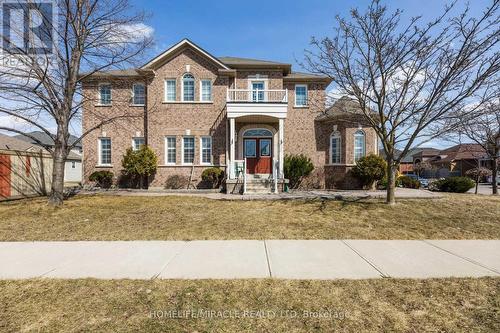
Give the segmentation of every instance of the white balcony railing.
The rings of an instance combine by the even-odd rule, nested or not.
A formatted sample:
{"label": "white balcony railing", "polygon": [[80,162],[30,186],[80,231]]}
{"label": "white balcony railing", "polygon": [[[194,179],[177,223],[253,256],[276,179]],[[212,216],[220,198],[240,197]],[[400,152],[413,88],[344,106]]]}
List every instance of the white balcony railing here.
{"label": "white balcony railing", "polygon": [[234,89],[227,89],[227,102],[242,103],[288,103],[288,94],[287,90],[256,90]]}

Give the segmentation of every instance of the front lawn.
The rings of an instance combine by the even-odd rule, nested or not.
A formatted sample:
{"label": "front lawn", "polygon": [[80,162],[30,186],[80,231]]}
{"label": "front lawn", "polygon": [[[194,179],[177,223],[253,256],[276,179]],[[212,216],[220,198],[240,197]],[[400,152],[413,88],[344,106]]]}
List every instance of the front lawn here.
{"label": "front lawn", "polygon": [[50,280],[0,281],[0,332],[35,331],[62,332],[294,332],[500,332],[500,320],[499,278],[476,279],[383,280],[333,281],[242,280],[201,280],[197,281],[181,280]]}
{"label": "front lawn", "polygon": [[440,199],[401,200],[394,208],[376,200],[351,202],[314,200],[306,201],[224,201],[182,196],[148,197],[138,196],[84,195],[67,200],[62,208],[56,209],[47,206],[45,199],[35,199],[0,203],[0,241],[43,240],[171,240],[236,239],[500,239],[500,197],[465,195],[448,195]]}

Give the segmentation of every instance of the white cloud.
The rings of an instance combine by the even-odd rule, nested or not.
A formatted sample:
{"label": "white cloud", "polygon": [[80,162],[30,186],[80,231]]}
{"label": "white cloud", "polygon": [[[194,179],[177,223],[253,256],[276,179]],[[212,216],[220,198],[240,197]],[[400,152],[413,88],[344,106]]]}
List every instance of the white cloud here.
{"label": "white cloud", "polygon": [[152,38],[154,32],[154,28],[143,23],[126,24],[122,24],[110,23],[110,25],[103,28],[105,34],[101,36],[101,32],[97,31],[95,33],[100,36],[100,42],[105,44],[109,43],[118,45],[122,44],[129,43],[139,42],[144,39]]}

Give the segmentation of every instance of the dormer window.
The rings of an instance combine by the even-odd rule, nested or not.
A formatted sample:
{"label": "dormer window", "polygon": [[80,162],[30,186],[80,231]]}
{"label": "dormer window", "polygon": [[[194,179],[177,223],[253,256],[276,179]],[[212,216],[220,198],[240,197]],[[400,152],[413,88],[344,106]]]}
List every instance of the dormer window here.
{"label": "dormer window", "polygon": [[183,101],[194,101],[194,95],[195,97],[194,90],[195,82],[194,77],[190,74],[188,73],[183,76],[182,82],[183,86],[182,93],[183,91]]}

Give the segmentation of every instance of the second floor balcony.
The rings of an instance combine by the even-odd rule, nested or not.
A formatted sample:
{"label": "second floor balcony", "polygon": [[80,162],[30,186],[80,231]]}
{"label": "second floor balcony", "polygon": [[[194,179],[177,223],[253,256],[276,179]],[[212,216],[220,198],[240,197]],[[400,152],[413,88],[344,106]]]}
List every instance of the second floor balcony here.
{"label": "second floor balcony", "polygon": [[288,104],[288,91],[283,89],[277,90],[271,90],[249,89],[227,89],[227,103],[281,103]]}
{"label": "second floor balcony", "polygon": [[227,89],[227,114],[228,118],[236,118],[248,116],[260,116],[282,119],[286,118],[288,105],[288,90],[243,89]]}

